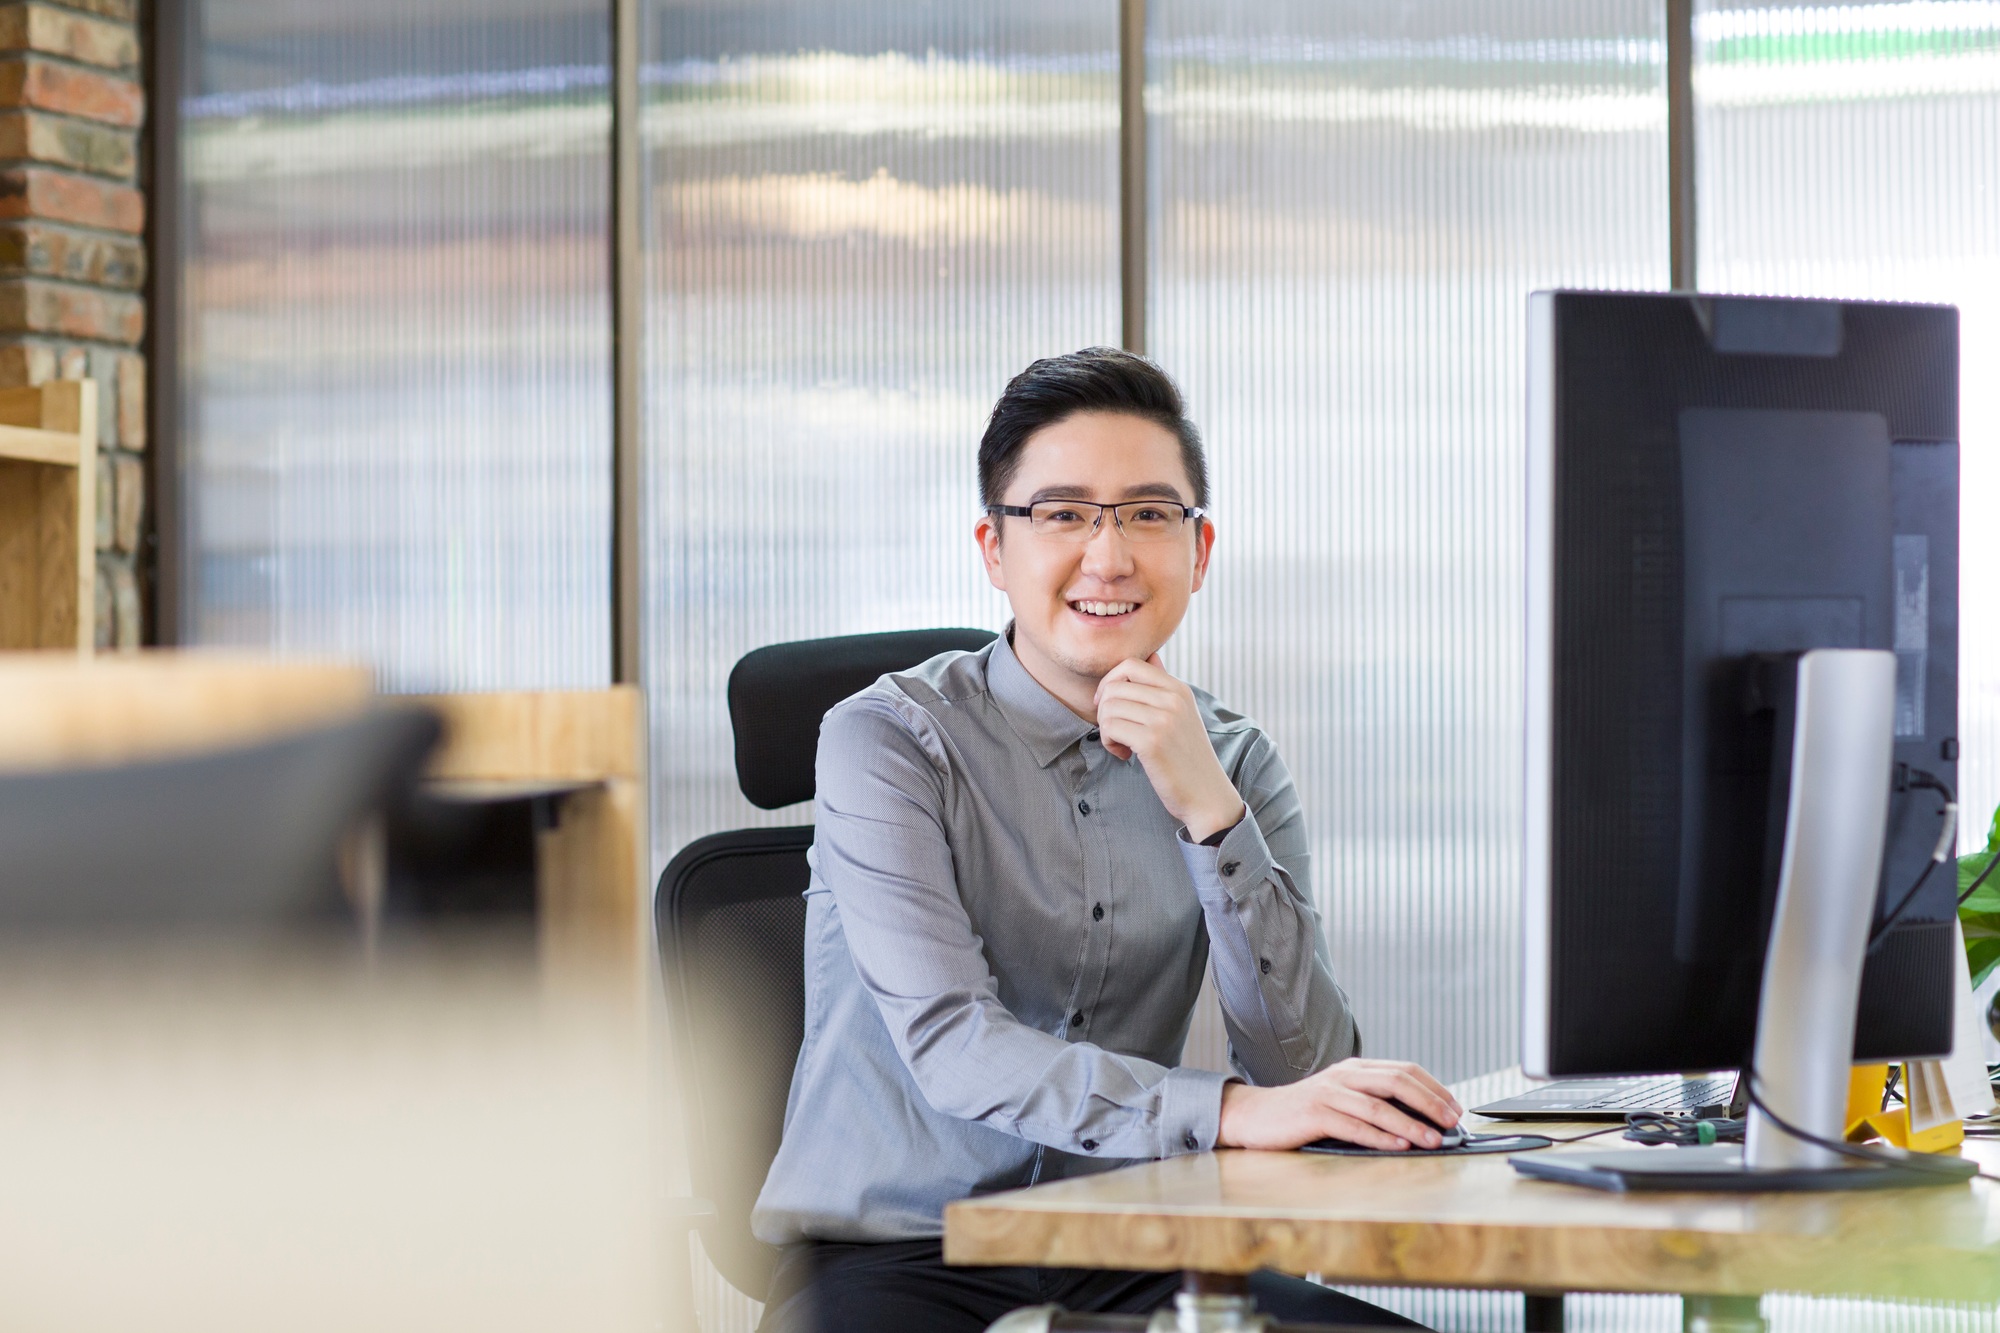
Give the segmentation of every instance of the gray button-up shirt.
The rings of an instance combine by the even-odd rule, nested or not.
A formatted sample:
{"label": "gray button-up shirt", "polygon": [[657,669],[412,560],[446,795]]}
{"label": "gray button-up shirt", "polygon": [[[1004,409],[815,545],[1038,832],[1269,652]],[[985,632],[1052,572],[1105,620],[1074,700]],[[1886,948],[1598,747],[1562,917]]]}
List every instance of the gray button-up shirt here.
{"label": "gray button-up shirt", "polygon": [[1357,1051],[1359,1042],[1309,895],[1307,835],[1293,783],[1270,741],[1255,723],[1195,690],[1213,746],[1251,812],[1215,847],[1191,844],[1155,794],[1139,762],[1114,759],[1091,728],[1030,677],[1004,638],[976,653],[949,653],[875,684],[829,711],[821,727],[805,948],[807,1013],[779,1150],[752,1216],[764,1241],[913,1239],[940,1235],[944,1204],[968,1196],[1214,1146],[1224,1075],[1177,1066],[1206,966],[1212,961],[1235,1069],[1262,1086],[1293,1081]]}

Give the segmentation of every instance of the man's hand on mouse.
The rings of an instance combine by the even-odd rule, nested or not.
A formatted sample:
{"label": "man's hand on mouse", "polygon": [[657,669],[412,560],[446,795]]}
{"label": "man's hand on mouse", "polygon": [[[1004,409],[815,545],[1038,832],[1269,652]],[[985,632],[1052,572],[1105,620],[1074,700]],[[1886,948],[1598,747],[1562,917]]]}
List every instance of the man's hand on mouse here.
{"label": "man's hand on mouse", "polygon": [[1101,679],[1095,695],[1096,722],[1105,748],[1121,761],[1136,754],[1162,804],[1196,843],[1236,824],[1247,813],[1245,804],[1219,762],[1190,687],[1165,671],[1157,651],[1143,662],[1127,658]]}
{"label": "man's hand on mouse", "polygon": [[1355,1058],[1341,1061],[1307,1078],[1288,1085],[1259,1087],[1233,1082],[1224,1086],[1217,1146],[1289,1151],[1328,1136],[1364,1147],[1388,1150],[1439,1147],[1442,1139],[1437,1131],[1389,1103],[1392,1098],[1443,1127],[1457,1126],[1464,1110],[1442,1084],[1414,1063]]}

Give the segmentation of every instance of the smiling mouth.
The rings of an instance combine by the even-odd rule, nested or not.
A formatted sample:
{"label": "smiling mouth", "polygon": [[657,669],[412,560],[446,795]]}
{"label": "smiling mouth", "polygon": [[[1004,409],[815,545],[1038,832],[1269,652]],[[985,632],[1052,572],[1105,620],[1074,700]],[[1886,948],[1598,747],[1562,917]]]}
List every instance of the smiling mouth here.
{"label": "smiling mouth", "polygon": [[1076,600],[1067,603],[1072,609],[1085,616],[1096,618],[1113,618],[1129,614],[1137,610],[1140,604],[1127,601]]}

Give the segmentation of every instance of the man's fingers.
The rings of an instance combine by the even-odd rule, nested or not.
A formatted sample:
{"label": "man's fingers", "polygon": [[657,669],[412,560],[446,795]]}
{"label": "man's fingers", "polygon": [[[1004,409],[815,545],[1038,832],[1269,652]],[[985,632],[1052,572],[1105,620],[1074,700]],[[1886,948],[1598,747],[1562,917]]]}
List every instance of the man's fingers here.
{"label": "man's fingers", "polygon": [[1445,1125],[1455,1125],[1463,1114],[1463,1109],[1447,1088],[1420,1066],[1413,1064],[1400,1064],[1396,1070],[1402,1091],[1395,1095],[1406,1104]]}
{"label": "man's fingers", "polygon": [[1118,681],[1138,681],[1166,686],[1179,683],[1157,663],[1157,652],[1153,658],[1143,661],[1133,658],[1125,659],[1114,666],[1100,681],[1099,692],[1106,686]]}
{"label": "man's fingers", "polygon": [[1367,1121],[1386,1133],[1423,1147],[1433,1148],[1442,1143],[1437,1131],[1388,1102],[1351,1088],[1336,1108],[1353,1117]]}
{"label": "man's fingers", "polygon": [[1130,747],[1150,734],[1156,734],[1170,722],[1170,717],[1163,711],[1144,701],[1118,697],[1105,703],[1098,711],[1098,725],[1101,739],[1107,738]]}
{"label": "man's fingers", "polygon": [[1378,1099],[1393,1098],[1442,1128],[1457,1125],[1464,1112],[1445,1089],[1417,1066],[1392,1062],[1368,1061],[1354,1063],[1340,1083]]}
{"label": "man's fingers", "polygon": [[1450,1090],[1427,1071],[1418,1066],[1412,1065],[1411,1070],[1412,1076],[1434,1096],[1449,1110],[1454,1124],[1464,1113],[1464,1109]]}
{"label": "man's fingers", "polygon": [[1370,1121],[1334,1108],[1327,1108],[1321,1127],[1325,1136],[1363,1147],[1391,1151],[1406,1151],[1411,1145],[1408,1140],[1383,1130]]}
{"label": "man's fingers", "polygon": [[1169,723],[1175,718],[1171,699],[1157,694],[1130,690],[1120,690],[1109,695],[1098,704],[1098,718],[1100,728],[1107,719],[1141,722],[1147,725],[1161,725]]}
{"label": "man's fingers", "polygon": [[1100,709],[1108,701],[1119,698],[1144,699],[1164,708],[1171,708],[1184,701],[1184,697],[1169,685],[1129,678],[1117,682],[1101,685],[1096,699]]}

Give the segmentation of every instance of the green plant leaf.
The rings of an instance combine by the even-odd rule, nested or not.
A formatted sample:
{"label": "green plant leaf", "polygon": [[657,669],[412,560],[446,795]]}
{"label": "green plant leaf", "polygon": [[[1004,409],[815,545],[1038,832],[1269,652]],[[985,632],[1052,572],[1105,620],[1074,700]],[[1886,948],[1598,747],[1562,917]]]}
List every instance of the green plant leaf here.
{"label": "green plant leaf", "polygon": [[1968,937],[1966,948],[1968,963],[1972,978],[1972,985],[1975,990],[2000,963],[2000,932],[1991,936],[1975,940]]}
{"label": "green plant leaf", "polygon": [[[1961,907],[1961,916],[2000,911],[2000,872],[1996,872],[1969,897]],[[1964,894],[1992,861],[1996,853],[1984,851],[1959,858],[1957,864],[1958,894]]]}

